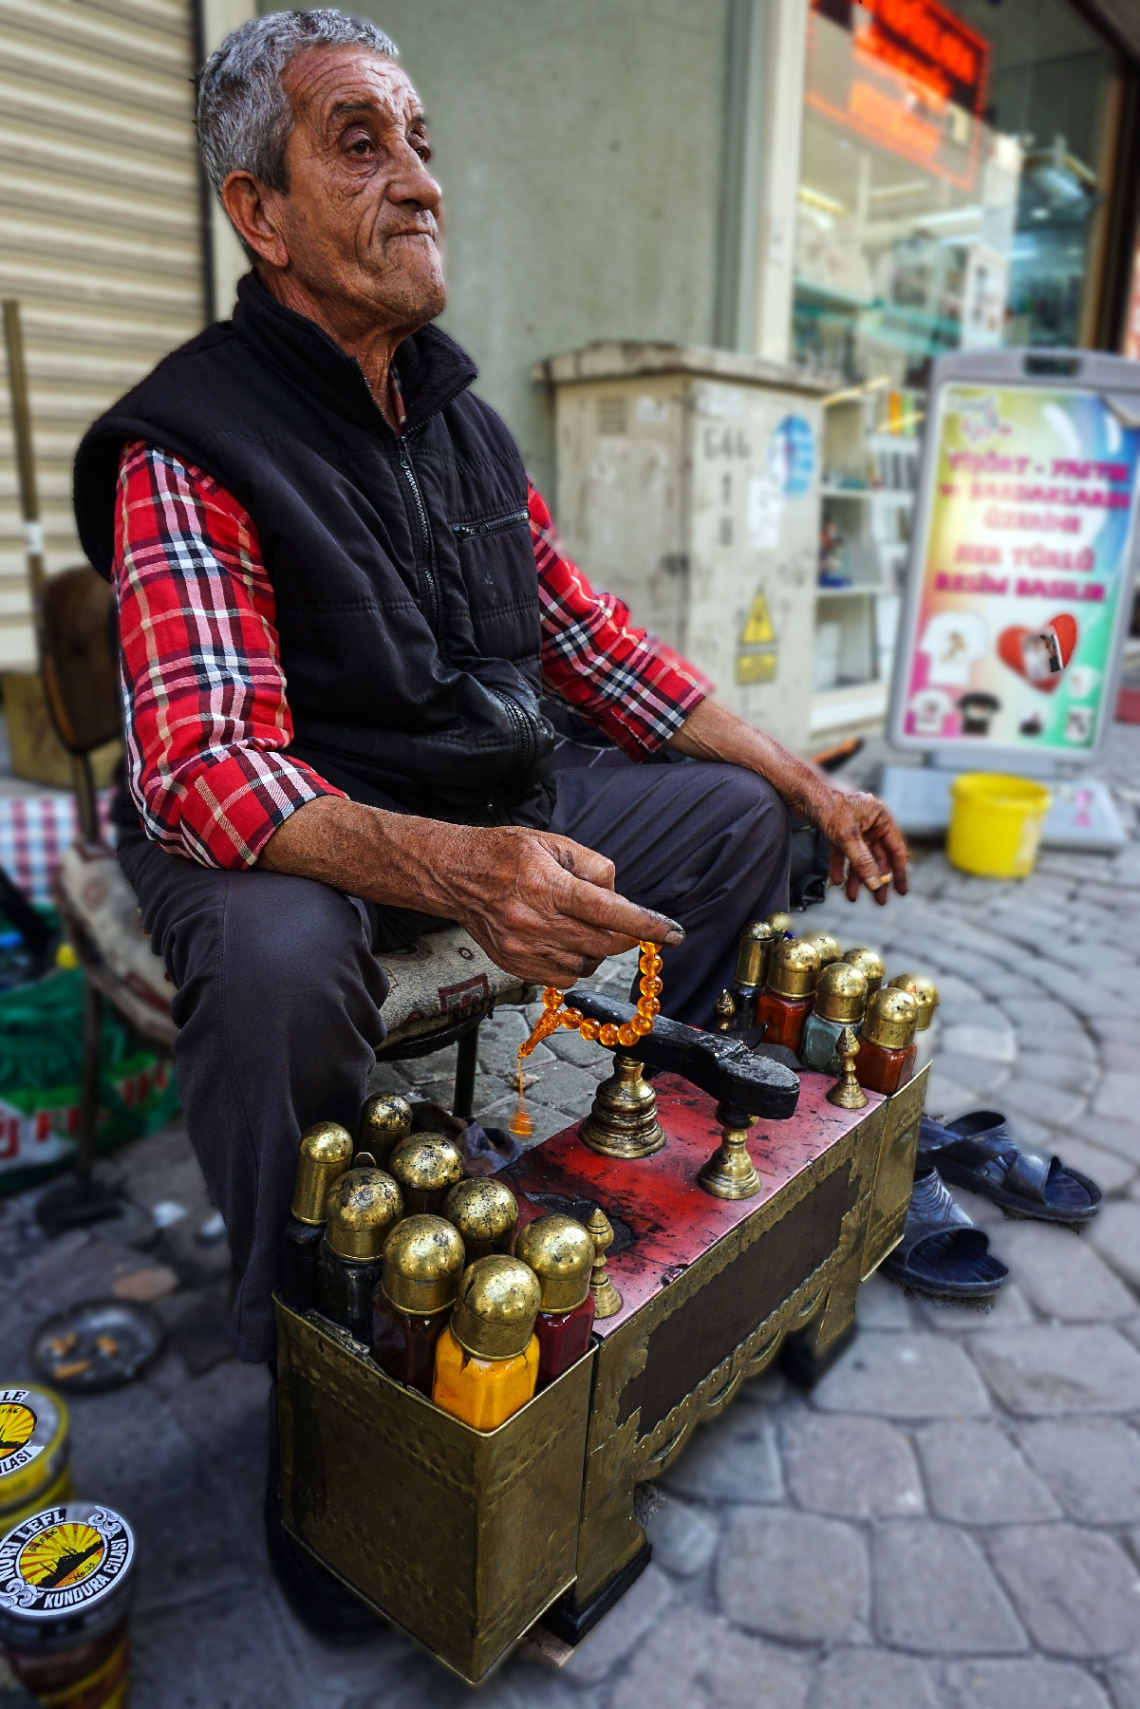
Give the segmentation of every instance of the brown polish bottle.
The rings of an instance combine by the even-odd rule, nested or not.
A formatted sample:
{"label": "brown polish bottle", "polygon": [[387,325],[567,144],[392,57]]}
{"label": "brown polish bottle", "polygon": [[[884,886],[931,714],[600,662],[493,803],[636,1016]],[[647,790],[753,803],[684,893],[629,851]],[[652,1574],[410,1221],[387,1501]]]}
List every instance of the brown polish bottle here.
{"label": "brown polish bottle", "polygon": [[916,1056],[915,1033],[918,1014],[917,1002],[909,992],[888,988],[877,992],[870,998],[862,1029],[859,1050],[855,1060],[857,1079],[865,1088],[887,1096],[893,1095],[912,1078]]}
{"label": "brown polish bottle", "polygon": [[815,946],[803,940],[784,940],[772,946],[767,983],[756,1005],[755,1022],[766,1026],[765,1042],[785,1045],[798,1056],[820,966],[820,959]]}
{"label": "brown polish bottle", "polygon": [[449,1319],[466,1259],[462,1239],[449,1221],[428,1213],[405,1218],[388,1236],[384,1249],[382,1276],[372,1295],[372,1351],[374,1359],[391,1377],[431,1398],[437,1341]]}

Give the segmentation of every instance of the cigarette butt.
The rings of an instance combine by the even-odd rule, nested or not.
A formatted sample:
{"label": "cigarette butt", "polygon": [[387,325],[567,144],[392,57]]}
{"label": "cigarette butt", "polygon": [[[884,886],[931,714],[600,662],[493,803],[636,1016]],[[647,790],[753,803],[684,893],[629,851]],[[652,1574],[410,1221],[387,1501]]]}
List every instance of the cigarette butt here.
{"label": "cigarette butt", "polygon": [[881,875],[874,879],[868,881],[868,888],[873,891],[891,884],[892,876],[889,872],[887,874]]}
{"label": "cigarette butt", "polygon": [[56,1379],[63,1380],[82,1374],[89,1370],[92,1365],[92,1359],[82,1359],[56,1365],[53,1373]]}

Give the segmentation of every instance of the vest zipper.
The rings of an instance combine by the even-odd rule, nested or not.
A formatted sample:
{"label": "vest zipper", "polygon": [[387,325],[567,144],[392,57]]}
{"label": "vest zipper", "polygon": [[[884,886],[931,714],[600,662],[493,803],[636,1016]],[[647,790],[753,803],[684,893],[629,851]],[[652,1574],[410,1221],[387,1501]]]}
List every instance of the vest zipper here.
{"label": "vest zipper", "polygon": [[529,521],[529,512],[525,508],[503,516],[469,524],[452,524],[452,530],[458,542],[466,542],[476,538],[481,538],[519,524]]}
{"label": "vest zipper", "polygon": [[426,615],[433,633],[437,628],[439,619],[439,593],[433,565],[433,547],[426,508],[407,444],[407,435],[401,435],[397,441],[400,464],[411,490],[419,524],[424,557],[421,570],[425,593]]}

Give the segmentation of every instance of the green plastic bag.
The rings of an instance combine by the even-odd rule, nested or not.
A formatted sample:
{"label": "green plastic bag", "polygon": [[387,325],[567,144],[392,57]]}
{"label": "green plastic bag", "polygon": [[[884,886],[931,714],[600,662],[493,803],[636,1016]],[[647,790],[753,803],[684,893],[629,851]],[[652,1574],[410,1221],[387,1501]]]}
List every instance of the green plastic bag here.
{"label": "green plastic bag", "polygon": [[[59,969],[37,981],[0,992],[0,1194],[16,1192],[68,1166],[72,1159],[78,1127],[85,975],[78,968]],[[159,1128],[181,1107],[172,1064],[133,1031],[108,1003],[103,1006],[100,1101],[96,1138],[97,1151],[102,1152]]]}

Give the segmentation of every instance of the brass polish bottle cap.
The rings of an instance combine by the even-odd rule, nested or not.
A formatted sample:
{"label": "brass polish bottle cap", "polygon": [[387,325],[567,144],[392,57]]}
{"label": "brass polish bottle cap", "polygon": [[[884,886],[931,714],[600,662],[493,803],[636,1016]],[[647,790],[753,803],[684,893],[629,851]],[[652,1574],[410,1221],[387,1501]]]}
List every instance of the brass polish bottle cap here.
{"label": "brass polish bottle cap", "polygon": [[516,1255],[536,1273],[541,1287],[541,1311],[546,1312],[561,1312],[574,1310],[583,1303],[589,1292],[595,1253],[593,1241],[584,1226],[569,1216],[549,1213],[530,1222],[518,1237]]}
{"label": "brass polish bottle cap", "polygon": [[381,1256],[389,1230],[403,1214],[404,1206],[400,1187],[391,1176],[379,1169],[351,1169],[340,1176],[329,1193],[326,1204],[326,1238],[331,1251],[342,1257],[357,1260],[375,1260]]}
{"label": "brass polish bottle cap", "polygon": [[320,1122],[308,1129],[301,1139],[291,1214],[298,1220],[311,1226],[320,1226],[325,1220],[325,1203],[329,1190],[350,1165],[354,1149],[351,1137],[346,1129],[334,1122]]}
{"label": "brass polish bottle cap", "polygon": [[890,980],[890,988],[907,991],[915,997],[918,1005],[917,1031],[927,1030],[931,1024],[939,999],[937,988],[933,981],[925,975],[913,973],[904,973]]}
{"label": "brass polish bottle cap", "polygon": [[397,1094],[377,1094],[367,1098],[361,1113],[359,1140],[359,1149],[369,1151],[377,1158],[379,1166],[386,1167],[392,1148],[410,1134],[413,1117],[411,1106],[407,1099]]}
{"label": "brass polish bottle cap", "polygon": [[440,1133],[414,1133],[396,1145],[389,1158],[389,1170],[404,1192],[409,1212],[438,1211],[445,1193],[462,1178],[462,1156],[453,1141]]}
{"label": "brass polish bottle cap", "polygon": [[529,1344],[541,1302],[541,1286],[535,1273],[521,1260],[503,1255],[490,1255],[471,1264],[463,1274],[450,1324],[452,1336],[466,1352],[478,1358],[507,1359],[523,1353]]}
{"label": "brass polish bottle cap", "polygon": [[886,1049],[906,1049],[913,1043],[918,1016],[918,1005],[914,996],[902,989],[888,988],[875,993],[870,999],[862,1029],[864,1039]]}
{"label": "brass polish bottle cap", "polygon": [[859,969],[842,961],[837,961],[823,968],[817,980],[814,997],[814,1010],[821,1018],[835,1022],[852,1023],[862,1020],[868,997],[867,980]]}
{"label": "brass polish bottle cap", "polygon": [[803,998],[812,994],[820,968],[819,955],[814,945],[802,940],[783,940],[774,946],[770,958],[767,987],[772,993],[789,998]]}
{"label": "brass polish bottle cap", "polygon": [[509,1186],[492,1176],[462,1180],[448,1191],[442,1207],[442,1214],[459,1233],[470,1258],[489,1255],[492,1250],[507,1252],[518,1220],[518,1204]]}
{"label": "brass polish bottle cap", "polygon": [[849,949],[842,957],[844,962],[858,968],[863,974],[867,982],[868,993],[872,994],[882,986],[885,976],[885,965],[883,959],[873,950],[863,947]]}
{"label": "brass polish bottle cap", "polygon": [[840,960],[842,953],[840,942],[832,935],[820,929],[805,936],[804,941],[812,944],[817,950],[821,967],[826,967]]}
{"label": "brass polish bottle cap", "polygon": [[429,1315],[453,1303],[465,1262],[464,1243],[452,1223],[441,1217],[420,1213],[406,1218],[388,1233],[383,1250],[382,1292],[394,1307],[414,1314]]}
{"label": "brass polish bottle cap", "polygon": [[747,925],[741,935],[735,973],[736,983],[750,989],[763,983],[771,947],[779,935],[767,920],[756,920]]}
{"label": "brass polish bottle cap", "polygon": [[771,927],[778,938],[789,932],[794,932],[794,922],[791,914],[784,912],[775,912],[766,917],[766,923]]}

